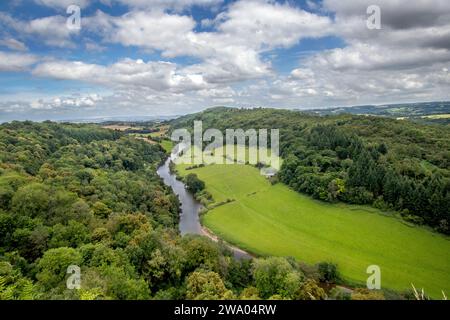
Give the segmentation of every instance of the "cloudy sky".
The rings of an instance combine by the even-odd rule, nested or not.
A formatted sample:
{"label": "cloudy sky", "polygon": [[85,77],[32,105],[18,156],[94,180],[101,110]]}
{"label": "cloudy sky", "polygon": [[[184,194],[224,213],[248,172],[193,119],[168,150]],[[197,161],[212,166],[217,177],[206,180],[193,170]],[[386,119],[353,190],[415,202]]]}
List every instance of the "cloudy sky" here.
{"label": "cloudy sky", "polygon": [[[446,100],[450,99],[450,0],[325,0],[321,1],[223,0],[1,0],[0,5],[0,121],[15,119],[66,119],[110,116],[171,115],[189,113],[217,105],[253,107],[257,106],[304,109],[308,108],[401,102]],[[367,8],[375,3],[381,10],[381,29],[367,28]],[[73,3],[81,9],[80,29],[66,23],[74,21],[66,11]]]}

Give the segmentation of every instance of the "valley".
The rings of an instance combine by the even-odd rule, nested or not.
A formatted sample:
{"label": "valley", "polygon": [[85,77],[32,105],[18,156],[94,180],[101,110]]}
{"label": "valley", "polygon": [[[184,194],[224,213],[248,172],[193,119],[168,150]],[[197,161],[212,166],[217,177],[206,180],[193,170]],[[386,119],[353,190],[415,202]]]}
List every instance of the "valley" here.
{"label": "valley", "polygon": [[370,207],[341,204],[328,204],[297,193],[282,184],[271,185],[253,166],[237,165],[211,165],[201,168],[186,170],[187,165],[179,165],[177,168],[182,176],[194,172],[206,185],[206,190],[212,194],[215,204],[231,199],[234,201],[209,210],[202,220],[205,226],[225,240],[243,249],[261,256],[291,256],[302,262],[313,264],[323,261],[335,262],[346,281],[363,285],[367,278],[366,268],[370,265],[379,265],[382,272],[382,288],[403,291],[410,289],[412,283],[417,287],[424,287],[430,294],[439,297],[443,289],[450,287],[450,261],[447,256],[450,251],[450,242],[448,238],[420,227],[411,226],[391,215]]}

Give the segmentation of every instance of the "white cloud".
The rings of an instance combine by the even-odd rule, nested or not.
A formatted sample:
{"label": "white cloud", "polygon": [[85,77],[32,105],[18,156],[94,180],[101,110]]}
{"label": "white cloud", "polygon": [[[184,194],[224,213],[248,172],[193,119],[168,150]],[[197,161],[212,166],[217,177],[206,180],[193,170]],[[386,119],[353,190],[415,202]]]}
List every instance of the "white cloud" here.
{"label": "white cloud", "polygon": [[9,38],[5,39],[1,39],[0,42],[0,46],[4,46],[12,50],[21,51],[27,51],[28,49],[26,45],[22,42],[12,38]]}
{"label": "white cloud", "polygon": [[23,71],[27,69],[32,65],[37,62],[37,58],[34,55],[28,54],[9,53],[0,51],[0,72],[17,71]]}
{"label": "white cloud", "polygon": [[34,0],[37,4],[57,9],[64,9],[64,10],[70,6],[71,5],[76,5],[82,8],[86,7],[90,4],[91,0]]}
{"label": "white cloud", "polygon": [[446,62],[450,62],[450,51],[444,49],[422,48],[411,48],[407,50],[396,47],[388,47],[381,45],[360,43],[356,43],[348,47],[341,49],[340,48],[326,51],[316,55],[308,61],[308,65],[344,71],[349,69],[358,70],[402,70],[410,68],[417,68],[423,66],[428,66],[431,64]]}
{"label": "white cloud", "polygon": [[323,0],[324,7],[332,12],[336,13],[338,20],[344,20],[356,17],[367,17],[366,12],[367,8],[371,5],[376,5],[380,7],[383,27],[387,27],[393,29],[409,29],[419,27],[435,26],[443,24],[447,24],[450,13],[450,2],[446,0],[416,0],[412,1],[404,0],[360,0],[356,1],[352,0]]}
{"label": "white cloud", "polygon": [[34,19],[29,21],[17,19],[6,13],[0,11],[0,26],[2,26],[6,29],[11,29],[23,36],[26,36],[30,38],[42,40],[47,45],[59,47],[73,47],[74,45],[70,37],[79,33],[79,30],[66,28],[67,17],[58,15]]}
{"label": "white cloud", "polygon": [[[139,52],[160,54],[162,61],[186,56],[195,58],[188,64],[119,58],[117,62],[107,65],[82,62],[54,60],[40,63],[32,72],[35,76],[69,80],[76,80],[110,89],[114,93],[98,101],[85,97],[84,102],[68,97],[43,100],[35,99],[35,109],[61,105],[61,110],[68,107],[93,110],[89,106],[120,113],[150,110],[155,113],[185,113],[213,104],[232,104],[248,106],[310,107],[420,100],[449,99],[450,69],[450,2],[446,0],[419,0],[414,2],[403,0],[378,0],[382,13],[382,30],[369,30],[366,26],[366,7],[374,1],[324,0],[320,6],[308,0],[307,7],[317,13],[311,13],[294,6],[295,2],[286,1],[282,4],[267,0],[243,0],[229,3],[212,19],[197,22],[186,9],[194,5],[220,6],[223,1],[189,0],[179,1],[145,0],[109,0],[112,5],[120,3],[128,5],[131,11],[121,16],[114,16],[98,11],[93,17],[83,17],[83,33],[98,35],[102,40],[100,45],[88,40],[83,46],[88,50],[100,53],[110,44],[137,48]],[[71,46],[74,34],[61,25],[63,16],[41,18],[26,22],[0,12],[0,22],[21,33],[20,40],[34,37],[52,46]],[[272,63],[274,52],[282,59],[295,59],[283,57],[283,48],[291,48],[304,39],[334,36],[342,38],[343,47],[312,52],[302,55],[289,75],[278,74]],[[18,57],[15,70],[24,70],[37,61],[20,63]],[[198,22],[202,24],[206,31],[199,31]],[[12,105],[24,106],[18,102],[13,101]]]}
{"label": "white cloud", "polygon": [[47,44],[50,45],[60,47],[73,46],[70,39],[71,35],[78,33],[78,31],[74,29],[70,29],[66,27],[67,18],[62,16],[52,16],[43,18],[31,20],[30,22],[25,25],[24,31],[32,35],[36,35],[44,39]]}
{"label": "white cloud", "polygon": [[192,73],[202,74],[209,83],[230,83],[267,76],[272,73],[270,63],[261,61],[261,53],[279,47],[289,47],[296,44],[302,39],[310,37],[320,37],[331,33],[331,20],[327,17],[321,17],[291,6],[262,1],[249,0],[236,2],[230,5],[226,12],[220,13],[212,24],[216,27],[212,32],[195,32],[196,22],[192,17],[183,15],[171,14],[156,10],[146,11],[133,11],[125,15],[118,17],[111,16],[99,11],[94,17],[88,18],[86,24],[90,31],[101,33],[105,42],[120,43],[125,46],[134,46],[153,51],[160,51],[163,57],[171,58],[181,56],[190,56],[198,58],[202,61],[185,69]]}
{"label": "white cloud", "polygon": [[181,10],[190,7],[195,6],[214,7],[222,3],[224,0],[109,0],[109,2],[117,2],[128,6],[132,8],[147,9],[170,9]]}
{"label": "white cloud", "polygon": [[106,42],[119,43],[125,46],[133,46],[142,47],[151,50],[160,50],[169,55],[171,51],[176,50],[182,44],[189,45],[189,38],[196,24],[192,18],[187,16],[173,15],[157,11],[141,11],[131,12],[119,17],[110,16],[98,10],[97,15],[85,19],[86,27],[95,32],[100,32]]}
{"label": "white cloud", "polygon": [[262,1],[249,0],[247,1],[239,1],[233,4],[228,11],[218,17],[217,28],[223,34],[235,38],[235,42],[259,49],[269,49],[280,46],[285,47],[289,47],[296,44],[302,39],[312,37],[321,37],[331,33],[331,20],[327,17],[319,16],[286,4],[271,3]]}
{"label": "white cloud", "polygon": [[[380,0],[375,3],[381,7],[382,30],[369,30],[366,26],[366,9],[374,1],[324,0],[323,6],[335,14],[334,30],[336,35],[344,39],[346,43],[346,47],[322,51],[301,60],[299,68],[292,71],[290,77],[281,77],[265,89],[287,103],[293,103],[296,97],[303,97],[298,103],[316,104],[316,106],[324,106],[332,104],[350,104],[379,103],[417,99],[434,100],[450,98],[448,90],[449,75],[441,70],[450,64],[450,2],[438,0],[421,0],[412,2],[400,0]],[[319,93],[319,99],[309,94],[311,88]]]}
{"label": "white cloud", "polygon": [[103,52],[107,50],[108,49],[104,46],[98,44],[98,43],[88,40],[86,40],[84,44],[86,50],[94,52]]}
{"label": "white cloud", "polygon": [[161,92],[166,91],[176,93],[194,90],[199,90],[207,87],[206,83],[201,75],[192,73],[188,74],[182,70],[178,70],[176,65],[168,62],[154,61],[146,63],[141,60],[124,59],[108,66],[89,64],[77,61],[73,62],[69,61],[52,61],[41,63],[33,70],[33,74],[37,76],[69,80],[78,80],[91,83],[99,84],[104,86],[118,89],[143,90],[148,90],[156,92]]}

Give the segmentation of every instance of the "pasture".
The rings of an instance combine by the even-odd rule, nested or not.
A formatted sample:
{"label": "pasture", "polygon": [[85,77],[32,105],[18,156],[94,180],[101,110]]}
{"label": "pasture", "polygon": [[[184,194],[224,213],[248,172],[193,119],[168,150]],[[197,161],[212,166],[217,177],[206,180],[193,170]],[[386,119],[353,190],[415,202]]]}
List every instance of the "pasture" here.
{"label": "pasture", "polygon": [[368,276],[366,270],[369,265],[378,265],[381,269],[381,283],[382,287],[400,291],[411,289],[411,283],[435,297],[442,297],[441,289],[448,295],[450,288],[450,242],[447,237],[431,232],[424,228],[408,225],[397,218],[370,207],[349,205],[341,203],[333,204],[318,201],[293,191],[283,184],[271,185],[266,178],[260,175],[258,169],[247,165],[210,165],[200,168],[185,170],[190,166],[179,164],[177,168],[181,175],[196,173],[206,184],[207,189],[213,196],[216,203],[231,199],[235,201],[217,207],[209,211],[203,218],[203,224],[223,239],[246,250],[260,255],[289,256],[311,264],[323,261],[328,261],[336,263],[343,277],[348,281],[364,284]]}

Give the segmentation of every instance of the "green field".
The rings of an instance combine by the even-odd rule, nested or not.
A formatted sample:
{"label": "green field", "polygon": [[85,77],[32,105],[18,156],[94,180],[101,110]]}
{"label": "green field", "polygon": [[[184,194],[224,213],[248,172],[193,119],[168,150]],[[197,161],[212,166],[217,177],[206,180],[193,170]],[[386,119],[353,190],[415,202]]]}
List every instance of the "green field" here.
{"label": "green field", "polygon": [[187,165],[177,165],[180,174],[195,173],[206,183],[208,191],[213,195],[215,202],[221,202],[227,199],[233,199],[234,201],[211,210],[205,215],[202,223],[225,240],[251,252],[262,255],[292,256],[301,261],[312,263],[323,261],[329,261],[337,263],[341,273],[347,281],[365,283],[368,276],[366,272],[367,267],[374,264],[381,267],[381,287],[400,291],[411,289],[411,283],[437,298],[442,297],[441,289],[448,295],[450,288],[450,242],[448,238],[419,227],[408,226],[400,220],[370,207],[323,203],[297,193],[282,184],[272,186],[259,172],[256,168],[246,165],[213,165],[186,171]]}
{"label": "green field", "polygon": [[172,141],[164,139],[165,140],[162,140],[160,144],[165,151],[167,152],[171,152],[172,148],[173,150],[174,144]]}

